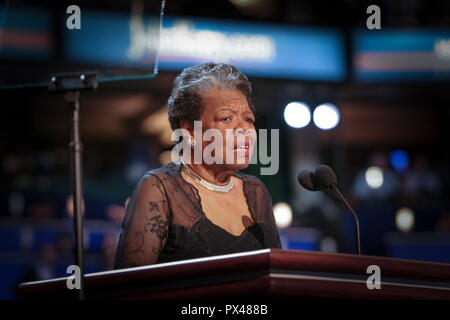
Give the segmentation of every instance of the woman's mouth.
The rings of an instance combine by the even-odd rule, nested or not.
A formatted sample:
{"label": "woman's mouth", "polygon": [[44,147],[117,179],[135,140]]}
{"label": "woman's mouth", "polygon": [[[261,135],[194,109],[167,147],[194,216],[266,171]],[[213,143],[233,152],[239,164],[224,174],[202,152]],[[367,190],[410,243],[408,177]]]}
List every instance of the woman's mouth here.
{"label": "woman's mouth", "polygon": [[242,142],[237,144],[234,150],[239,154],[242,155],[248,156],[249,154],[250,148],[250,144],[247,142]]}

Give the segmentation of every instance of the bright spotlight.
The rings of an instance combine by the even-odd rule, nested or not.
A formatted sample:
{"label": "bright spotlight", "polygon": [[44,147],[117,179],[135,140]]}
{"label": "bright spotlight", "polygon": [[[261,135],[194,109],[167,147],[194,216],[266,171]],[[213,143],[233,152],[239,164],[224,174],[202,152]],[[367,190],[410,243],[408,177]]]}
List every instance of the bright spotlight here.
{"label": "bright spotlight", "polygon": [[316,107],[313,113],[313,121],[317,127],[323,130],[329,130],[335,128],[338,124],[340,120],[340,115],[339,111],[335,105],[330,103],[326,103],[320,105]]}
{"label": "bright spotlight", "polygon": [[395,221],[396,221],[396,225],[399,230],[403,232],[407,232],[412,230],[414,225],[415,220],[414,213],[411,209],[404,207],[402,208],[401,208],[397,211]]}
{"label": "bright spotlight", "polygon": [[308,125],[311,119],[311,113],[309,107],[305,103],[299,102],[292,102],[287,104],[284,111],[284,119],[288,125],[294,128],[302,128]]}
{"label": "bright spotlight", "polygon": [[281,202],[274,205],[273,210],[274,215],[276,223],[278,227],[283,228],[290,226],[291,225],[293,216],[292,215],[292,211],[290,205],[284,202]]}
{"label": "bright spotlight", "polygon": [[365,177],[367,183],[372,189],[376,189],[381,187],[383,184],[384,180],[383,176],[383,172],[381,168],[372,166],[374,167],[370,167],[366,170]]}

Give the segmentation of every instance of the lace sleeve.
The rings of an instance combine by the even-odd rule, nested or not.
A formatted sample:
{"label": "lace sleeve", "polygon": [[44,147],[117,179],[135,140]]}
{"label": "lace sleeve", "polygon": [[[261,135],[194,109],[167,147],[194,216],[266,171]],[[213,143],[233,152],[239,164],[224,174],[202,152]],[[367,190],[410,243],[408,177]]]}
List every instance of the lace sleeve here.
{"label": "lace sleeve", "polygon": [[272,199],[270,194],[266,186],[261,182],[262,191],[263,197],[263,201],[265,202],[266,206],[266,213],[264,218],[268,227],[269,227],[273,236],[273,240],[272,245],[269,246],[272,248],[277,248],[282,249],[282,247],[278,230],[274,216],[273,210],[272,207]]}
{"label": "lace sleeve", "polygon": [[156,263],[159,255],[167,240],[170,219],[168,202],[164,187],[157,176],[150,174],[146,174],[138,184],[128,205],[122,228],[115,260],[114,269],[153,264]]}

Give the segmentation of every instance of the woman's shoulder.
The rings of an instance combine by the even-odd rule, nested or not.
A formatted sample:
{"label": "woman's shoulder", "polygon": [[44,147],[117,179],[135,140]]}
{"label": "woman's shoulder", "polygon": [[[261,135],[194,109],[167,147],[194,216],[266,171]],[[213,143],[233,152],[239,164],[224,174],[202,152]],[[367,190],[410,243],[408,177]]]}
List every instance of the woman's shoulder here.
{"label": "woman's shoulder", "polygon": [[272,198],[268,189],[264,183],[257,177],[252,175],[239,172],[236,176],[240,178],[244,181],[244,193],[247,199],[248,203],[251,203],[257,220],[262,221],[267,221],[270,217],[269,213],[272,206]]}
{"label": "woman's shoulder", "polygon": [[151,177],[156,177],[160,179],[165,179],[171,177],[179,177],[180,175],[180,162],[171,162],[159,168],[157,168],[151,169],[145,172],[142,178],[143,179],[147,179]]}
{"label": "woman's shoulder", "polygon": [[179,177],[180,164],[176,162],[171,162],[164,166],[157,168],[151,169],[147,171],[142,175],[137,184],[137,188],[144,188],[149,186],[153,186],[164,185],[164,181],[166,181],[169,179],[174,179]]}
{"label": "woman's shoulder", "polygon": [[260,189],[264,192],[268,192],[266,185],[261,181],[258,177],[238,171],[235,175],[240,178],[250,187]]}

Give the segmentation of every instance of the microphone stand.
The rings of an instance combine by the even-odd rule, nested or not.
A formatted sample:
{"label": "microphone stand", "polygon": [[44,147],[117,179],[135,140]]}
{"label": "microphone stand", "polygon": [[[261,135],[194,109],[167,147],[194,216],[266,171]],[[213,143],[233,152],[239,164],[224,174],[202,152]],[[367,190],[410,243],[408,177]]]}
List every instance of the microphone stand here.
{"label": "microphone stand", "polygon": [[71,173],[73,188],[73,223],[75,243],[75,264],[80,268],[80,288],[78,294],[78,300],[85,300],[84,269],[84,248],[82,202],[83,197],[82,180],[82,144],[80,136],[80,129],[79,125],[80,119],[80,90],[96,90],[98,86],[97,72],[85,72],[83,73],[68,73],[56,74],[51,77],[51,81],[49,87],[49,91],[54,92],[65,92],[65,101],[72,107],[71,137],[71,141],[69,145],[71,151],[72,159]]}
{"label": "microphone stand", "polygon": [[339,198],[345,205],[352,215],[354,219],[355,225],[356,240],[357,244],[357,249],[358,255],[361,255],[360,236],[359,222],[357,216],[350,205],[346,200],[335,184],[332,184],[330,188],[336,193]]}

